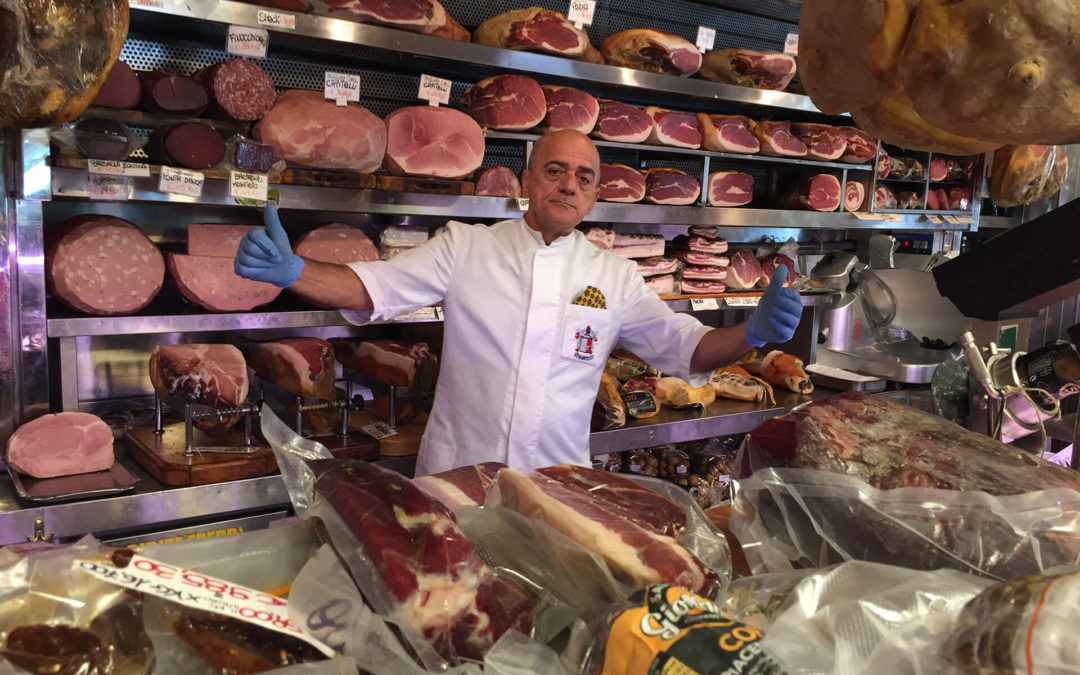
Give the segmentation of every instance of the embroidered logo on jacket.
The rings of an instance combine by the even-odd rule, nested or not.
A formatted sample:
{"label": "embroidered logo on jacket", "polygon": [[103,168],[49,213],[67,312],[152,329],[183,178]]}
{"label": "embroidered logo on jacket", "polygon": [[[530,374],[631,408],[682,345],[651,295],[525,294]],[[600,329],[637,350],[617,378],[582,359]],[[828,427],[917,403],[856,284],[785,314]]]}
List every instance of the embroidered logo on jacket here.
{"label": "embroidered logo on jacket", "polygon": [[579,329],[574,336],[576,343],[574,357],[580,360],[588,361],[594,359],[594,345],[598,339],[598,335],[588,324],[583,330]]}

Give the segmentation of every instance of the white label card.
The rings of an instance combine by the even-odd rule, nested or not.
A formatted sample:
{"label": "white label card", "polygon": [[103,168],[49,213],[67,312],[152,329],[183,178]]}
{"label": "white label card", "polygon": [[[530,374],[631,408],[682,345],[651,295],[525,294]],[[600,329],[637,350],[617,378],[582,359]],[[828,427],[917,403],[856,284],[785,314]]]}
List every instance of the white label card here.
{"label": "white label card", "polygon": [[205,177],[200,172],[170,167],[162,167],[159,182],[158,190],[162,192],[193,197],[201,196]]}
{"label": "white label card", "polygon": [[254,58],[266,58],[270,34],[266,30],[243,26],[231,25],[228,27],[226,52],[233,55]]}
{"label": "white label card", "polygon": [[361,427],[362,431],[371,436],[377,440],[397,435],[397,432],[387,424],[383,422],[377,422]]}
{"label": "white label card", "polygon": [[793,56],[798,56],[799,42],[799,35],[795,33],[789,33],[786,37],[783,52]]}
{"label": "white label card", "polygon": [[596,0],[571,0],[568,7],[567,19],[579,28],[583,25],[591,25],[596,7]]}
{"label": "white label card", "polygon": [[860,220],[866,220],[870,221],[880,219],[877,215],[871,213],[855,212],[850,212],[853,216]]}
{"label": "white label card", "polygon": [[259,9],[257,13],[257,25],[273,28],[291,30],[295,30],[296,26],[296,16],[293,14],[273,11],[269,10]]}
{"label": "white label card", "polygon": [[267,175],[262,174],[234,171],[230,171],[230,178],[229,191],[230,197],[244,199],[252,199],[262,201],[267,201],[268,183]]}
{"label": "white label card", "polygon": [[930,222],[934,224],[940,224],[943,222],[942,221],[939,217],[935,216],[927,216],[927,217],[929,221]]}
{"label": "white label card", "polygon": [[725,301],[726,305],[730,307],[757,307],[760,302],[760,297],[738,297],[734,298],[726,298]]}
{"label": "white label card", "polygon": [[423,74],[420,81],[418,96],[420,99],[428,101],[430,105],[437,106],[441,104],[445,105],[449,103],[452,84],[451,80],[445,79]]}
{"label": "white label card", "polygon": [[329,657],[335,653],[306,632],[302,626],[290,619],[287,602],[281,598],[185,569],[162,563],[134,554],[127,567],[120,568],[100,559],[75,560],[75,566],[100,580],[128,589],[152,595],[192,608],[224,615],[303,640]]}
{"label": "white label card", "polygon": [[719,304],[717,299],[713,298],[691,298],[691,306],[693,311],[698,311],[715,310],[719,309]]}
{"label": "white label card", "polygon": [[88,162],[88,171],[92,174],[98,174],[118,176],[146,177],[150,177],[149,166],[145,164],[120,161],[102,160],[89,159]]}
{"label": "white label card", "polygon": [[699,50],[704,53],[713,49],[715,45],[716,31],[714,28],[702,26],[699,26],[697,36],[696,44]]}
{"label": "white label card", "polygon": [[130,0],[129,4],[132,6],[143,7],[153,9],[164,9],[165,4],[165,0]]}
{"label": "white label card", "polygon": [[359,75],[339,73],[328,71],[324,75],[324,95],[326,99],[333,100],[340,106],[344,106],[350,101],[359,102],[360,79]]}
{"label": "white label card", "polygon": [[529,210],[529,198],[516,198],[516,205],[518,210],[525,211]]}
{"label": "white label card", "polygon": [[88,174],[88,191],[90,200],[128,200],[130,196],[130,181],[129,177],[103,174]]}
{"label": "white label card", "polygon": [[899,214],[879,214],[879,219],[884,222],[904,222],[904,217]]}

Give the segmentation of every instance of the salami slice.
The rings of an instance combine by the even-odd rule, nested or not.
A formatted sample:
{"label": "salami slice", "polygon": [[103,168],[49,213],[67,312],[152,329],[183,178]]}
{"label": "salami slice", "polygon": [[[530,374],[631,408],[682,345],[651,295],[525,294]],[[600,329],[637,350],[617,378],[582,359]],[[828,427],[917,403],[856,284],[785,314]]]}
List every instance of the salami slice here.
{"label": "salami slice", "polygon": [[59,233],[51,242],[46,254],[46,281],[51,294],[73,309],[95,315],[120,315],[135,312],[147,306],[161,289],[164,279],[165,264],[162,255],[154,244],[134,223],[114,217],[102,215],[85,215],[73,217],[59,226]]}
{"label": "salami slice", "polygon": [[168,256],[168,269],[177,289],[186,299],[211,311],[247,311],[272,301],[280,294],[281,289],[269,283],[246,280],[233,272],[233,259],[226,257],[209,257],[169,254]]}
{"label": "salami slice", "polygon": [[194,74],[194,78],[206,86],[210,97],[212,111],[217,115],[241,121],[258,121],[274,104],[276,95],[272,79],[263,69],[253,62],[242,59],[231,59],[203,69]]}
{"label": "salami slice", "polygon": [[321,262],[346,264],[357,261],[378,261],[381,255],[372,241],[358,228],[339,223],[331,223],[314,229],[303,235],[298,241],[295,248],[297,254]]}

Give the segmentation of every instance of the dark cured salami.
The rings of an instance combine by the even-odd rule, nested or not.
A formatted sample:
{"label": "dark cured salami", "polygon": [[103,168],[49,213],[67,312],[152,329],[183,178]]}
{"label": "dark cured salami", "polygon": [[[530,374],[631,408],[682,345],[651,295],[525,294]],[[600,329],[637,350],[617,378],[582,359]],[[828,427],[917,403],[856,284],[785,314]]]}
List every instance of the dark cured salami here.
{"label": "dark cured salami", "polygon": [[242,59],[232,59],[206,68],[195,73],[194,78],[205,85],[209,94],[212,108],[215,115],[242,121],[254,121],[260,119],[274,104],[276,95],[272,78],[255,63]]}
{"label": "dark cured salami", "polygon": [[142,105],[147,111],[180,115],[198,116],[206,109],[209,101],[205,86],[194,79],[171,70],[160,70],[145,74],[140,78],[142,93]]}
{"label": "dark cured salami", "polygon": [[71,308],[94,315],[117,315],[135,312],[149,304],[161,289],[164,280],[165,262],[157,247],[134,223],[114,217],[101,215],[84,215],[72,218],[60,225],[60,233],[52,238],[46,254],[46,279],[49,291]]}
{"label": "dark cured salami", "polygon": [[179,166],[192,169],[208,169],[220,163],[224,157],[226,148],[224,140],[218,132],[210,126],[197,122],[186,122],[156,130],[151,135],[146,151],[152,162],[165,165]]}
{"label": "dark cured salami", "polygon": [[141,86],[138,78],[132,69],[124,61],[117,61],[109,73],[97,95],[90,105],[119,109],[130,109],[138,105],[141,95]]}

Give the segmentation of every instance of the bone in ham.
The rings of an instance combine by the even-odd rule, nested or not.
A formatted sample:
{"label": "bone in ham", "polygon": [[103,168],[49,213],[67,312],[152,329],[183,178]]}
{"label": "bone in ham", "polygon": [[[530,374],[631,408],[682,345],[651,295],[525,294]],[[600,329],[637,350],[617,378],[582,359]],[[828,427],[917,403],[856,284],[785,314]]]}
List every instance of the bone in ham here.
{"label": "bone in ham", "polygon": [[356,338],[335,338],[331,340],[337,361],[360,374],[390,385],[405,387],[411,386],[419,380],[433,380],[438,367],[437,357],[431,354],[425,342],[412,343],[395,340],[363,340]]}
{"label": "bone in ham", "polygon": [[63,412],[40,416],[20,426],[9,439],[7,445],[7,462],[19,472],[37,478],[48,478],[107,470],[114,464],[113,435],[108,425],[95,415],[82,412]]}
{"label": "bone in ham", "polygon": [[631,259],[663,256],[666,242],[665,238],[660,235],[630,234],[616,233],[612,251],[622,257]]}
{"label": "bone in ham", "polygon": [[685,113],[669,111],[655,106],[649,106],[645,111],[652,120],[653,127],[646,142],[653,145],[662,145],[694,149],[700,148],[702,143],[702,136],[698,129],[696,117],[693,113]]}
{"label": "bone in ham", "polygon": [[688,265],[693,265],[711,267],[727,267],[731,262],[729,258],[725,256],[711,253],[683,250],[675,250],[671,254]]}
{"label": "bone in ham", "polygon": [[723,83],[769,90],[784,90],[796,74],[796,62],[793,56],[780,52],[770,51],[757,51],[748,49],[730,48],[709,51],[703,59],[700,76],[706,79]]}
{"label": "bone in ham", "polygon": [[675,258],[659,257],[641,259],[637,261],[637,268],[638,274],[644,277],[649,277],[666,274],[671,274],[678,270],[678,262]]}
{"label": "bone in ham", "polygon": [[576,89],[551,85],[541,86],[545,96],[547,112],[540,128],[545,131],[552,131],[570,129],[586,134],[591,133],[596,125],[600,110],[598,101],[588,93]]}
{"label": "bone in ham", "polygon": [[610,35],[601,45],[601,51],[608,65],[625,67],[648,72],[671,74],[684,77],[690,76],[700,69],[702,62],[702,55],[695,45],[676,35],[653,29],[630,29]]}
{"label": "bone in ham", "polygon": [[300,337],[251,344],[246,347],[248,364],[262,380],[269,382],[295,395],[319,398],[325,400],[335,400],[337,396],[335,386],[334,349],[328,341],[312,337]]}
{"label": "bone in ham", "polygon": [[411,31],[429,34],[443,27],[447,22],[447,14],[438,0],[329,0],[329,16],[367,23],[373,23]]}
{"label": "bone in ham", "polygon": [[714,254],[722,254],[728,252],[728,242],[723,239],[716,239],[692,235],[679,235],[672,242],[673,247],[677,249]]}
{"label": "bone in ham", "polygon": [[641,109],[618,102],[602,98],[599,102],[600,107],[597,121],[592,133],[593,137],[602,140],[626,143],[640,143],[645,141],[652,132],[653,124],[651,117]]}
{"label": "bone in ham", "polygon": [[866,189],[861,183],[849,181],[846,185],[845,190],[845,195],[844,199],[845,211],[852,212],[858,211],[862,206],[865,200],[866,194]]}
{"label": "bone in ham", "polygon": [[855,127],[836,127],[837,131],[847,140],[847,148],[839,160],[843,162],[861,164],[867,163],[875,157],[877,149],[877,144],[874,138],[862,130]]}
{"label": "bone in ham", "polygon": [[945,159],[941,158],[935,158],[931,160],[929,167],[929,178],[931,182],[940,182],[946,180],[948,173],[948,167]]}
{"label": "bone in ham", "polygon": [[336,459],[309,463],[317,478],[317,489],[341,516],[356,537],[363,555],[372,561],[393,606],[393,618],[418,630],[441,655],[455,662],[461,659],[482,660],[486,651],[510,628],[529,634],[537,596],[514,578],[499,576],[478,557],[448,506],[429,496],[410,481],[394,471],[358,460]]}
{"label": "bone in ham", "polygon": [[761,144],[749,127],[749,119],[743,116],[697,113],[698,129],[702,136],[702,144],[705,149],[717,152],[721,152],[745,154],[755,154],[760,152]]}
{"label": "bone in ham", "polygon": [[621,510],[594,497],[586,488],[558,481],[538,472],[528,474],[512,469],[505,469],[499,472],[498,481],[501,505],[519,512],[528,517],[542,520],[602,558],[616,578],[634,588],[656,583],[673,583],[709,595],[719,586],[718,577],[671,537],[655,533],[647,518],[656,518],[656,513],[645,508]]}
{"label": "bone in ham", "polygon": [[771,156],[786,157],[805,157],[808,153],[808,148],[804,143],[792,134],[789,122],[762,121],[758,122],[751,120],[750,127],[754,134],[761,144],[760,154]]}
{"label": "bone in ham", "polygon": [[[181,344],[177,345],[159,345],[154,348],[149,361],[149,374],[155,391],[162,395],[178,397],[183,400],[216,408],[237,407],[246,401],[249,386],[247,364],[240,350],[233,345],[223,344]],[[193,421],[197,427],[208,433],[217,434],[228,430],[240,419],[239,415],[223,417],[220,421],[213,418],[197,418]]]}
{"label": "bone in ham", "polygon": [[615,243],[616,235],[615,231],[609,228],[595,226],[591,226],[585,231],[585,238],[599,248],[605,250],[613,250]]}
{"label": "bone in ham", "polygon": [[462,98],[462,104],[467,112],[484,128],[512,131],[523,131],[539,125],[544,119],[547,113],[546,100],[543,91],[538,83],[530,78],[518,75],[500,75],[480,81],[466,91]]}
{"label": "bone in ham", "polygon": [[625,165],[617,164],[601,164],[600,178],[598,188],[598,200],[627,203],[635,203],[645,198],[646,184],[645,177],[637,170]]}
{"label": "bone in ham", "polygon": [[727,267],[720,267],[688,265],[682,269],[681,277],[685,281],[704,281],[723,282],[727,276]]}
{"label": "bone in ham", "polygon": [[754,179],[752,175],[733,171],[720,171],[709,174],[707,189],[707,198],[710,206],[719,207],[739,207],[750,203],[753,198]]}
{"label": "bone in ham", "polygon": [[876,173],[878,180],[888,178],[891,172],[892,158],[883,152],[878,158]]}
{"label": "bone in ham", "polygon": [[761,265],[753,251],[744,249],[735,253],[731,258],[725,283],[730,290],[747,290],[755,288],[762,274]]}
{"label": "bone in ham", "polygon": [[644,170],[646,181],[646,200],[653,203],[663,205],[687,205],[692,204],[700,197],[701,184],[693,177],[680,170],[668,168],[650,168]]}
{"label": "bone in ham", "polygon": [[824,161],[834,161],[840,159],[847,150],[847,141],[844,135],[835,127],[829,125],[809,123],[793,123],[790,131],[807,146],[809,158]]}
{"label": "bone in ham", "polygon": [[762,272],[758,282],[758,286],[765,289],[770,283],[772,275],[780,265],[785,265],[787,270],[784,287],[791,287],[795,282],[797,277],[796,268],[794,261],[786,255],[780,254],[777,254],[761,259],[760,262]]}
{"label": "bone in ham", "polygon": [[895,209],[899,206],[896,195],[888,186],[878,186],[875,191],[874,204],[874,209]]}
{"label": "bone in ham", "polygon": [[645,285],[651,290],[659,295],[673,295],[677,293],[677,283],[673,275],[663,275],[652,277],[645,279]]}
{"label": "bone in ham", "polygon": [[478,123],[464,113],[450,108],[431,106],[411,106],[397,110],[386,117],[387,141],[384,165],[391,174],[452,179],[461,179],[473,173],[482,163],[485,151],[484,134]]}
{"label": "bone in ham", "polygon": [[830,174],[818,174],[801,182],[797,192],[791,200],[793,204],[805,209],[826,212],[834,211],[838,209],[842,200],[842,192],[839,179]]}
{"label": "bone in ham", "polygon": [[726,289],[726,284],[722,281],[703,281],[689,280],[684,278],[681,284],[682,292],[686,294],[718,294],[723,293]]}
{"label": "bone in ham", "polygon": [[483,22],[474,33],[473,42],[495,47],[522,50],[534,50],[571,58],[581,57],[590,45],[586,34],[567,21],[564,15],[558,12],[537,7],[507,11]]}
{"label": "bone in ham", "polygon": [[481,196],[516,198],[521,196],[521,187],[519,179],[513,171],[504,166],[493,166],[479,170],[476,180],[474,195]]}
{"label": "bone in ham", "polygon": [[488,490],[495,481],[498,471],[507,466],[498,462],[486,462],[475,465],[460,467],[436,474],[414,478],[411,482],[430,496],[451,507],[466,506],[479,506],[484,504]]}

